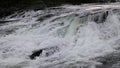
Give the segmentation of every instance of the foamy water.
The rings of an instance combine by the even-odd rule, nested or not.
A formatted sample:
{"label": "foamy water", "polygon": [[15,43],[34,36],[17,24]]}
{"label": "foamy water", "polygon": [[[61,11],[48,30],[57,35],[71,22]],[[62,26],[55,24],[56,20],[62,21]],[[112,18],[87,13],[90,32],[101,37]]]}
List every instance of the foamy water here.
{"label": "foamy water", "polygon": [[[28,11],[14,14],[10,16],[6,17],[6,20],[18,20],[16,21],[15,21],[3,24],[0,27],[0,68],[81,68],[96,68],[96,65],[100,65],[101,63],[94,60],[93,59],[97,57],[106,55],[117,51],[116,48],[120,47],[119,46],[119,42],[115,42],[120,39],[120,21],[119,4],[112,4],[108,5],[88,5],[74,6],[69,5],[52,8],[46,9],[48,10]],[[34,51],[42,49],[42,53],[33,60],[32,61],[29,57]],[[106,19],[102,17],[106,15]],[[103,14],[106,13],[105,15]]]}

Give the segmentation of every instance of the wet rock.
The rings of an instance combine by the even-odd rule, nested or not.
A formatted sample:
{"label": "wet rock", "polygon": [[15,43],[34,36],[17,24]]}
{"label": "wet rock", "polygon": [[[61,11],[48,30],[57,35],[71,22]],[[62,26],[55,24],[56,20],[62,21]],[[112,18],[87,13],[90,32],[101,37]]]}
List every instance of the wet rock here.
{"label": "wet rock", "polygon": [[29,57],[31,57],[29,58],[33,60],[34,59],[38,56],[40,56],[40,54],[41,54],[43,50],[42,49],[34,51]]}
{"label": "wet rock", "polygon": [[54,54],[55,53],[59,52],[59,48],[56,46],[52,46],[54,47],[49,47],[41,49],[34,51],[33,52],[30,56],[29,54],[29,58],[33,60],[37,57],[40,56],[48,57]]}
{"label": "wet rock", "polygon": [[106,20],[108,16],[109,12],[107,10],[106,12],[99,14],[101,15],[97,15],[94,17],[94,21],[97,23],[104,23]]}

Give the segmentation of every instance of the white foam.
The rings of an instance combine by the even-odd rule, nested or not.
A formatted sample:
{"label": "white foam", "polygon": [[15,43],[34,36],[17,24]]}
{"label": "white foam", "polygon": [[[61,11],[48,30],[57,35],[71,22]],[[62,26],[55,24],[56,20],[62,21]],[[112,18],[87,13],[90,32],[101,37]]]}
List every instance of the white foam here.
{"label": "white foam", "polygon": [[[16,22],[12,22],[4,25],[0,27],[0,29],[7,30],[7,29],[11,29],[11,30],[17,27],[19,29],[17,29],[11,34],[3,36],[0,39],[0,65],[4,68],[11,67],[16,68],[14,67],[29,68],[61,68],[82,67],[95,68],[95,64],[100,64],[94,60],[90,60],[96,57],[105,55],[113,52],[116,51],[115,48],[118,44],[115,45],[116,40],[120,39],[120,30],[119,32],[120,26],[119,15],[114,14],[114,13],[110,15],[104,23],[97,24],[96,22],[88,21],[85,19],[87,21],[82,21],[80,17],[73,14],[75,10],[75,9],[79,9],[79,11],[81,10],[79,6],[70,6],[65,9],[61,9],[60,14],[59,16],[54,16],[41,22],[42,21],[36,21],[41,15],[42,11],[32,11],[24,13],[22,16],[17,16],[15,17],[21,19],[20,21]],[[38,50],[40,49],[44,49],[41,55],[34,60],[29,59],[29,55],[31,55],[34,50]],[[90,10],[94,10],[91,8],[97,9],[99,9],[95,5],[90,8],[84,6],[82,9],[85,8],[84,10],[88,12],[87,8]],[[106,6],[107,8],[111,8],[111,5]],[[47,53],[50,53],[50,55],[46,56]],[[103,9],[104,6],[101,5]],[[25,14],[25,19],[24,17],[22,18]],[[38,24],[34,26],[33,27],[34,24]],[[55,12],[57,11],[51,10]],[[58,13],[54,14],[57,15],[57,14]],[[38,15],[38,16],[35,15],[39,14]],[[9,16],[8,19],[10,18]]]}

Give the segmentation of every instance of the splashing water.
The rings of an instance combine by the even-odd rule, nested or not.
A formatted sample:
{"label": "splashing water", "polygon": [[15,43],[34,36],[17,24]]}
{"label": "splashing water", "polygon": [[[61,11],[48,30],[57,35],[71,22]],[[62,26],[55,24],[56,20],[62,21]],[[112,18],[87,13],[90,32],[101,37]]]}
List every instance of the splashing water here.
{"label": "splashing water", "polygon": [[[120,39],[120,15],[119,10],[120,12],[119,5],[117,4],[111,4],[109,5],[88,5],[74,6],[69,5],[51,8],[47,9],[48,10],[31,11],[16,13],[7,17],[6,16],[6,20],[15,20],[17,21],[12,21],[8,23],[1,24],[0,27],[0,68],[96,68],[96,65],[102,64],[93,59],[97,57],[112,53],[112,52],[116,52],[118,47],[119,47],[119,42],[115,42]],[[41,54],[40,55],[35,57],[36,58],[32,60],[29,56],[36,50],[42,50]]]}

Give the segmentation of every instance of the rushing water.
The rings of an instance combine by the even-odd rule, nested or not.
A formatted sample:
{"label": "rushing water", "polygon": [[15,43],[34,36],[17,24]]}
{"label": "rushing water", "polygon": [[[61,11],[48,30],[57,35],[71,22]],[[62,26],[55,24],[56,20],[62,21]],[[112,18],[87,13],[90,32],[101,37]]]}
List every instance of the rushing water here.
{"label": "rushing water", "polygon": [[[12,20],[11,22],[0,24],[0,68],[96,68],[97,65],[101,65],[102,63],[96,60],[95,58],[116,52],[119,52],[119,48],[120,42],[119,44],[120,36],[120,13],[119,4],[111,4],[109,5],[82,5],[78,6],[68,5],[45,9],[47,10],[29,11],[19,12],[9,16],[4,19],[7,20]],[[39,51],[40,50],[39,56],[36,56],[32,58],[29,57],[36,51]]]}

